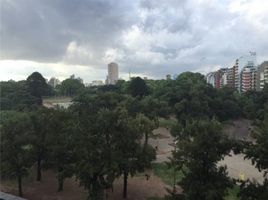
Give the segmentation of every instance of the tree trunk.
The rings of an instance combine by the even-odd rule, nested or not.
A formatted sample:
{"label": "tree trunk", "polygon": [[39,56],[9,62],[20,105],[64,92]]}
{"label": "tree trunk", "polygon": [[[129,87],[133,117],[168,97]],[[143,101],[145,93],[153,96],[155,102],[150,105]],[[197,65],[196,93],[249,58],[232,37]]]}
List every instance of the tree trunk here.
{"label": "tree trunk", "polygon": [[18,178],[17,176],[18,180],[18,188],[19,196],[22,197],[23,196],[22,189],[22,177],[20,172],[18,172],[17,174]]}
{"label": "tree trunk", "polygon": [[58,177],[58,192],[63,191],[63,187],[64,179],[60,177],[59,179]]}
{"label": "tree trunk", "polygon": [[124,184],[123,193],[123,197],[124,199],[127,198],[127,186],[128,176],[128,172],[124,171]]}
{"label": "tree trunk", "polygon": [[41,173],[41,155],[38,155],[37,160],[37,179],[35,180],[40,181],[41,181],[42,178]]}
{"label": "tree trunk", "polygon": [[58,192],[63,191],[63,182],[64,184],[63,170],[64,169],[60,168],[58,170]]}
{"label": "tree trunk", "polygon": [[148,139],[149,139],[148,133],[145,133],[145,139],[144,143],[144,147],[145,149],[148,143]]}

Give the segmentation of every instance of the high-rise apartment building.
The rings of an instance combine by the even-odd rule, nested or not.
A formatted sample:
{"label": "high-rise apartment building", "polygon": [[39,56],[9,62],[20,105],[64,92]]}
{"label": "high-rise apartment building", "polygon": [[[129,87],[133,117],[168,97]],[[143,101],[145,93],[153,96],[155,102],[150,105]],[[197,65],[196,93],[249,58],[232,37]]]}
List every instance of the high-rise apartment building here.
{"label": "high-rise apartment building", "polygon": [[206,77],[208,83],[212,84],[214,88],[221,88],[225,86],[233,88],[239,90],[239,72],[238,59],[237,59],[234,66],[230,68],[222,68],[215,72],[208,73]]}
{"label": "high-rise apartment building", "polygon": [[118,74],[118,67],[117,63],[113,63],[113,62],[109,64],[108,65],[108,74],[106,82],[108,84],[115,85],[118,80],[119,75]]}
{"label": "high-rise apartment building", "polygon": [[263,89],[266,82],[267,85],[268,83],[268,61],[265,61],[258,67],[257,74],[256,88],[258,91]]}
{"label": "high-rise apartment building", "polygon": [[234,79],[234,88],[238,90],[239,90],[239,60],[237,59],[234,66],[233,65],[232,71]]}
{"label": "high-rise apartment building", "polygon": [[257,76],[257,72],[254,66],[251,65],[251,63],[247,63],[249,64],[244,67],[243,68],[240,75],[240,80],[241,92],[245,92],[251,90],[256,90]]}
{"label": "high-rise apartment building", "polygon": [[[222,68],[217,71],[208,73],[206,76],[206,81],[216,88],[221,88],[225,86],[230,87],[236,89],[240,92],[245,92],[251,90],[255,90],[259,91],[263,89],[265,84],[268,84],[268,61],[264,61],[260,66],[256,67],[256,53],[251,51],[249,56],[240,57],[239,59],[236,59],[235,65],[230,68]],[[243,57],[243,63],[248,62],[240,69],[241,65],[242,67],[241,61]]]}
{"label": "high-rise apartment building", "polygon": [[228,81],[227,83],[228,79],[227,80],[228,76],[228,68],[223,68],[221,69],[220,70],[221,77],[220,80],[220,88],[221,88],[227,85]]}
{"label": "high-rise apartment building", "polygon": [[206,77],[207,83],[211,84],[214,88],[215,86],[215,82],[216,84],[215,77],[215,73],[217,72],[211,72],[207,74]]}
{"label": "high-rise apartment building", "polygon": [[214,74],[215,86],[213,87],[218,88],[220,88],[221,84],[220,85],[221,81],[221,75],[222,75],[220,70],[216,71]]}

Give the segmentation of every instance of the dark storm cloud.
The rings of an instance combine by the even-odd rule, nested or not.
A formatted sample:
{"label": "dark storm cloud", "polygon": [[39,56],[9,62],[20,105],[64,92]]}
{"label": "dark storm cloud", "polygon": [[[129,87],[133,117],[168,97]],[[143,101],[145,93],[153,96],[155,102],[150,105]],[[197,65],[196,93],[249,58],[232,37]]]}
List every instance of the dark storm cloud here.
{"label": "dark storm cloud", "polygon": [[104,1],[92,0],[88,1],[76,0],[72,1],[60,0],[30,0],[20,1],[4,0],[1,4],[2,21],[1,34],[4,51],[1,58],[10,59],[30,59],[40,61],[57,61],[63,56],[68,45],[72,41],[77,41],[78,43],[85,44],[89,43],[96,50],[102,49],[104,46],[113,44],[114,38],[118,36],[122,30],[133,23],[134,16],[131,16],[128,12],[132,5],[120,1],[112,0]]}
{"label": "dark storm cloud", "polygon": [[195,71],[204,71],[217,66],[227,66],[232,64],[236,58],[251,51],[256,51],[258,56],[263,59],[267,59],[268,51],[268,42],[267,37],[268,33],[267,18],[268,3],[260,0],[250,0],[246,1],[234,0],[142,0],[135,1],[125,0],[28,0],[21,1],[16,0],[1,0],[1,24],[0,31],[2,42],[2,49],[1,58],[15,60],[21,59],[49,63],[62,62],[66,64],[105,68],[110,61],[115,61],[119,63],[120,71],[127,73],[130,69],[134,73],[157,77],[162,77],[166,74],[173,74],[188,70]]}
{"label": "dark storm cloud", "polygon": [[140,4],[141,8],[147,11],[147,16],[144,22],[143,27],[145,31],[158,31],[164,29],[165,29],[170,32],[174,33],[180,31],[190,31],[188,30],[192,28],[190,23],[192,12],[190,8],[190,4],[185,0],[177,1],[170,0],[172,1],[167,1],[161,0],[157,1],[143,0]]}

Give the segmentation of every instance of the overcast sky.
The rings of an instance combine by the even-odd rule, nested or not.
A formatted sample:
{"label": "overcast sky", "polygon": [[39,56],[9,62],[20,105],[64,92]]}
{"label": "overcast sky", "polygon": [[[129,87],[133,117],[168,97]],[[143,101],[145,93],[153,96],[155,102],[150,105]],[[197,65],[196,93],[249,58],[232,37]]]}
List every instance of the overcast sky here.
{"label": "overcast sky", "polygon": [[246,54],[250,51],[256,51],[258,63],[268,59],[268,0],[262,0],[22,0],[0,0],[1,14],[0,39],[1,37],[0,80],[7,80],[11,79],[18,80],[24,79],[34,71],[39,71],[45,78],[57,77],[62,80],[73,74],[82,78],[86,82],[98,79],[104,80],[107,74],[107,64],[113,61],[119,64],[119,77],[127,78],[129,71],[134,75],[146,76],[152,78],[164,78],[166,74],[176,74],[186,71],[191,71],[205,73],[219,68],[233,65],[236,58]]}

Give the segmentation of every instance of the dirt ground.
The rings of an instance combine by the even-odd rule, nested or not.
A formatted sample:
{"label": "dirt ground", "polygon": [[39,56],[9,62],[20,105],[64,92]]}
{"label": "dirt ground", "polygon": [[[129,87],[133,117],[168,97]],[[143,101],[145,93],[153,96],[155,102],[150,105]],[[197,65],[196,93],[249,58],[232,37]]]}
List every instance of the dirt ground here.
{"label": "dirt ground", "polygon": [[[57,192],[57,181],[54,172],[49,170],[43,172],[43,178],[42,182],[32,181],[30,182],[24,181],[23,188],[24,198],[31,200],[85,200],[87,197],[87,191],[83,187],[79,187],[79,183],[73,178],[71,179],[67,179],[64,184],[64,191],[60,192]],[[165,185],[160,178],[156,176],[151,172],[146,172],[151,175],[149,180],[147,181],[144,175],[140,173],[138,176],[131,178],[130,176],[128,183],[128,199],[133,200],[145,200],[150,197],[162,197],[166,194]],[[118,200],[122,199],[123,181],[120,177],[120,179],[116,180],[114,184],[114,191],[112,192],[111,190],[107,191],[108,197],[107,199],[114,200]],[[14,187],[16,183],[9,187],[5,184],[1,182],[1,191],[12,194],[17,195],[17,191]]]}
{"label": "dirt ground", "polygon": [[[218,165],[226,165],[229,176],[236,179],[244,179],[244,180],[248,179],[255,180],[260,183],[263,182],[263,173],[260,172],[252,165],[250,160],[244,159],[244,155],[242,154],[235,155],[231,152],[230,156],[226,156],[223,160],[218,163]],[[173,143],[173,138],[170,134],[169,130],[165,128],[161,127],[155,130],[154,129],[154,134],[160,136],[156,138],[150,138],[149,142],[153,147],[157,146],[157,158],[155,162],[160,162],[169,161],[168,157],[172,157],[172,150],[174,150]],[[250,120],[244,119],[238,119],[228,123],[224,124],[223,129],[224,133],[228,135],[231,139],[248,140],[253,140],[250,136],[251,132],[253,128],[252,128]]]}
{"label": "dirt ground", "polygon": [[233,120],[232,122],[228,123],[225,124],[224,127],[223,131],[231,138],[233,139],[246,140],[252,140],[251,136],[250,135],[253,128],[251,125],[251,121],[246,119],[239,119],[237,120]]}

